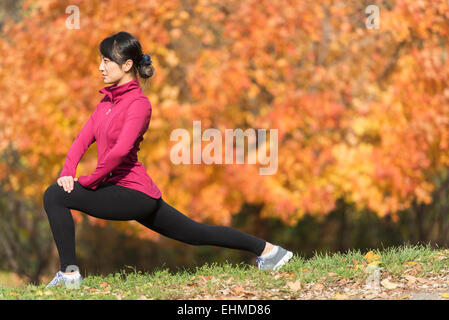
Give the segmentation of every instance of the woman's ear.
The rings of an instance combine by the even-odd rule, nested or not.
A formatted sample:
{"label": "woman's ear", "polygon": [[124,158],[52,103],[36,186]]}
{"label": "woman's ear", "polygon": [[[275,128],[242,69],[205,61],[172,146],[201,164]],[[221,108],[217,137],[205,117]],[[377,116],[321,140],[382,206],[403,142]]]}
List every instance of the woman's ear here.
{"label": "woman's ear", "polygon": [[130,59],[129,59],[124,63],[123,67],[123,71],[125,72],[129,72],[127,71],[131,70],[133,63],[134,62]]}

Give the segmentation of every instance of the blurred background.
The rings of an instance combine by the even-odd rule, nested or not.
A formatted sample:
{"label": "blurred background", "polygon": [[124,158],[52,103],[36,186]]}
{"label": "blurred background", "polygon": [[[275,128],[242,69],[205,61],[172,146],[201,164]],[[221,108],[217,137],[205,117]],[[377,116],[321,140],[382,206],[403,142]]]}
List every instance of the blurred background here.
{"label": "blurred background", "polygon": [[[429,243],[435,247],[447,247],[449,238],[448,200],[449,94],[448,52],[449,8],[447,1],[415,0],[356,1],[306,0],[161,0],[143,1],[121,0],[38,0],[1,0],[0,7],[0,284],[9,284],[21,281],[39,283],[59,269],[59,260],[43,205],[43,193],[58,177],[72,142],[103,96],[97,91],[105,86],[99,70],[99,44],[105,38],[120,31],[126,31],[136,36],[153,61],[155,73],[142,87],[153,107],[152,119],[140,147],[139,160],[161,190],[164,200],[194,220],[210,224],[228,225],[285,247],[306,258],[317,252],[343,252],[353,248],[365,250],[407,244]],[[72,209],[76,227],[77,254],[82,273],[105,274],[126,269],[148,271],[160,268],[187,269],[209,262],[255,263],[255,256],[248,252],[211,246],[193,246],[169,239],[142,227],[135,222],[115,222],[96,219]],[[278,129],[278,168],[274,175],[259,175],[260,164],[174,165],[170,160],[170,134],[176,127],[191,131],[195,120],[200,120],[203,128],[229,129]],[[90,174],[96,167],[96,148],[94,143],[78,165],[77,176]]]}

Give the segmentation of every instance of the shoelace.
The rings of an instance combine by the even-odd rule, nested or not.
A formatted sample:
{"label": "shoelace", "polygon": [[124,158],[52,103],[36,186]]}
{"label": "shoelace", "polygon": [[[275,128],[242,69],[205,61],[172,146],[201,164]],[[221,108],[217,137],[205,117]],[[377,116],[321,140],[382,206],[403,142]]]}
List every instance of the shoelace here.
{"label": "shoelace", "polygon": [[55,284],[59,283],[60,279],[64,278],[63,277],[63,274],[59,271],[58,271],[55,276],[54,279],[46,286],[51,286]]}
{"label": "shoelace", "polygon": [[258,267],[261,268],[263,264],[264,259],[260,257],[257,257],[256,260],[257,264],[258,262]]}

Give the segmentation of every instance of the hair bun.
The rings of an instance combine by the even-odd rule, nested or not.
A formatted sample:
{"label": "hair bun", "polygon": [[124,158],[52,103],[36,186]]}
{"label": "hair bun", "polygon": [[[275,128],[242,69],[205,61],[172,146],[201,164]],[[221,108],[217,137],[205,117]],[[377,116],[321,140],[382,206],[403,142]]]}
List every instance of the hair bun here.
{"label": "hair bun", "polygon": [[152,64],[152,62],[151,58],[149,54],[144,54],[142,58],[139,63],[141,65],[148,65]]}

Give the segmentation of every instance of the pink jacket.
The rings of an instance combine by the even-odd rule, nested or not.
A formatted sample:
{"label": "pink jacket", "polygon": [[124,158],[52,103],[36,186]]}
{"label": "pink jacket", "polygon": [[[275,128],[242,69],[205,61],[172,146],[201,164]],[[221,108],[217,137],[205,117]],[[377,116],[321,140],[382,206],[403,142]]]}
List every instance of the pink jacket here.
{"label": "pink jacket", "polygon": [[75,177],[77,167],[80,160],[90,145],[96,141],[98,158],[96,169],[92,174],[78,177],[79,183],[86,188],[96,190],[101,182],[108,182],[140,191],[156,199],[161,198],[161,192],[146,172],[145,167],[137,160],[137,153],[140,149],[139,145],[149,125],[152,109],[149,99],[143,93],[137,78],[119,86],[115,85],[105,87],[98,91],[105,95],[79,133],[69,150],[62,170],[59,177],[66,176]]}

